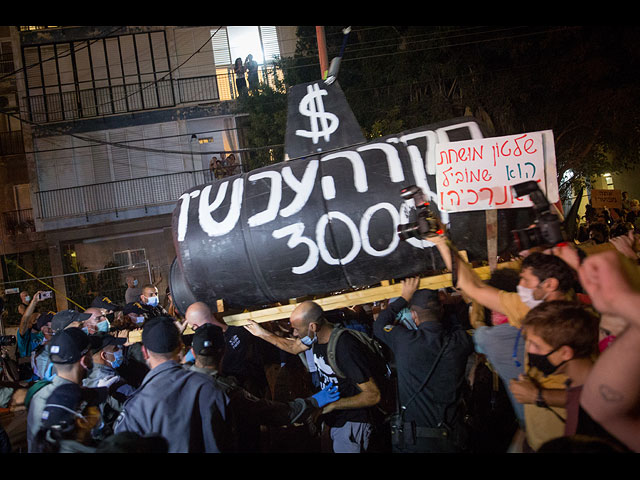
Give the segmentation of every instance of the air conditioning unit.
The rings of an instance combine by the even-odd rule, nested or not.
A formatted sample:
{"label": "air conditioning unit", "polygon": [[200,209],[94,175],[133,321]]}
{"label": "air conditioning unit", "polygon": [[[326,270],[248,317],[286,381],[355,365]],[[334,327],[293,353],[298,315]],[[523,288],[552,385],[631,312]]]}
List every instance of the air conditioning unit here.
{"label": "air conditioning unit", "polygon": [[7,111],[16,110],[18,107],[17,97],[15,93],[5,93],[0,95],[0,111]]}

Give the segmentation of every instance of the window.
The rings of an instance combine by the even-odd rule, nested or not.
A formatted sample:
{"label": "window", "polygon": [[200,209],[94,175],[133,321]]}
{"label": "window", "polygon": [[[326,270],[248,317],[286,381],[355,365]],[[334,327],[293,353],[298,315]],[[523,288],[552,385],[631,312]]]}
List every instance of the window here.
{"label": "window", "polygon": [[603,174],[606,185],[606,189],[614,189],[612,174],[608,173]]}
{"label": "window", "polygon": [[10,42],[0,42],[0,73],[4,74],[13,72],[14,70],[13,55]]}
{"label": "window", "polygon": [[243,63],[249,53],[252,55],[254,60],[260,65],[272,62],[280,55],[276,26],[228,26],[217,31],[212,29],[212,34],[216,32],[212,39],[212,43],[214,59],[217,66],[226,65],[232,65],[236,58],[241,58]]}
{"label": "window", "polygon": [[140,264],[146,262],[146,258],[145,249],[137,249],[135,250],[127,250],[118,252],[114,252],[114,262],[119,266],[127,266]]}

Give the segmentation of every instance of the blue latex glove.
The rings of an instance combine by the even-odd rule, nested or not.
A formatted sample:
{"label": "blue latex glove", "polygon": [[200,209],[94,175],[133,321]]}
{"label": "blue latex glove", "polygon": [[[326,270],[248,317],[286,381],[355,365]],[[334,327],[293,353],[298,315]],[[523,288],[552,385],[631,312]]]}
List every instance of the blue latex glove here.
{"label": "blue latex glove", "polygon": [[339,399],[340,397],[339,391],[337,385],[333,384],[330,384],[319,392],[313,395],[312,397],[317,403],[319,408],[321,408],[328,404],[333,402]]}

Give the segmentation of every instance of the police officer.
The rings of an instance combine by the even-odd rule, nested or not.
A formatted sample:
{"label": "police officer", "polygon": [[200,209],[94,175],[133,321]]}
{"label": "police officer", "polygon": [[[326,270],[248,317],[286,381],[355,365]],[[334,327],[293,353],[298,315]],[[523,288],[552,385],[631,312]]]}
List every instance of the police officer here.
{"label": "police officer", "polygon": [[234,416],[232,420],[236,437],[234,437],[234,451],[257,453],[260,446],[260,425],[276,427],[304,423],[312,432],[315,428],[315,421],[322,407],[334,401],[338,400],[340,396],[336,385],[329,386],[309,398],[297,398],[288,402],[280,402],[257,397],[242,387],[234,377],[227,377],[220,374],[218,368],[225,349],[225,341],[221,327],[207,322],[196,329],[191,347],[195,360],[195,364],[185,368],[208,375],[214,378],[217,384],[229,397],[231,410]]}
{"label": "police officer", "polygon": [[[468,358],[473,351],[472,338],[463,328],[449,317],[444,317],[444,310],[436,290],[418,289],[419,277],[403,279],[401,296],[380,313],[374,324],[374,335],[392,349],[396,364],[400,407],[405,407],[403,416],[393,426],[392,444],[394,452],[459,452],[463,448],[464,434],[460,404],[462,389],[466,383],[465,371]],[[416,328],[397,322],[397,317],[405,307],[409,307],[412,320]]]}
{"label": "police officer", "polygon": [[228,450],[229,434],[226,418],[228,398],[216,384],[213,378],[204,374],[187,370],[179,363],[182,344],[179,331],[172,318],[167,317],[155,317],[144,324],[142,335],[142,352],[149,366],[150,370],[135,393],[125,401],[122,412],[114,424],[114,433],[128,431],[142,435],[156,433],[164,437],[169,443],[169,453],[218,453]]}

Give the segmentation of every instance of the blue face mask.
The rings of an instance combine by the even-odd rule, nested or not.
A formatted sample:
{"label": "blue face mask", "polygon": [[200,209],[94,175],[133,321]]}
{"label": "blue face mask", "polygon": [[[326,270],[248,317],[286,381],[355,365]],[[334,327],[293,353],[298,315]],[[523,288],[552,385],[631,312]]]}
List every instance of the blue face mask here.
{"label": "blue face mask", "polygon": [[137,286],[138,284],[138,280],[134,280],[133,283],[134,286]]}
{"label": "blue face mask", "polygon": [[112,368],[117,368],[121,366],[123,361],[123,354],[122,350],[117,350],[113,352],[114,358],[114,360],[109,362]]}
{"label": "blue face mask", "polygon": [[110,328],[110,323],[108,320],[105,320],[96,324],[98,332],[108,332]]}
{"label": "blue face mask", "polygon": [[138,316],[140,317],[136,317],[136,324],[140,325],[144,323],[145,321],[145,317],[143,316]]}
{"label": "blue face mask", "polygon": [[410,308],[404,308],[397,314],[396,318],[400,324],[411,330],[417,330],[417,327],[412,317]]}
{"label": "blue face mask", "polygon": [[158,305],[159,301],[158,296],[147,297],[147,304],[153,307],[155,307]]}
{"label": "blue face mask", "polygon": [[304,337],[300,339],[303,344],[310,347],[315,343],[317,342],[317,335],[313,335],[315,336],[312,338],[307,335],[307,336]]}
{"label": "blue face mask", "polygon": [[89,335],[89,332],[87,327],[82,327],[81,329],[85,334]]}

